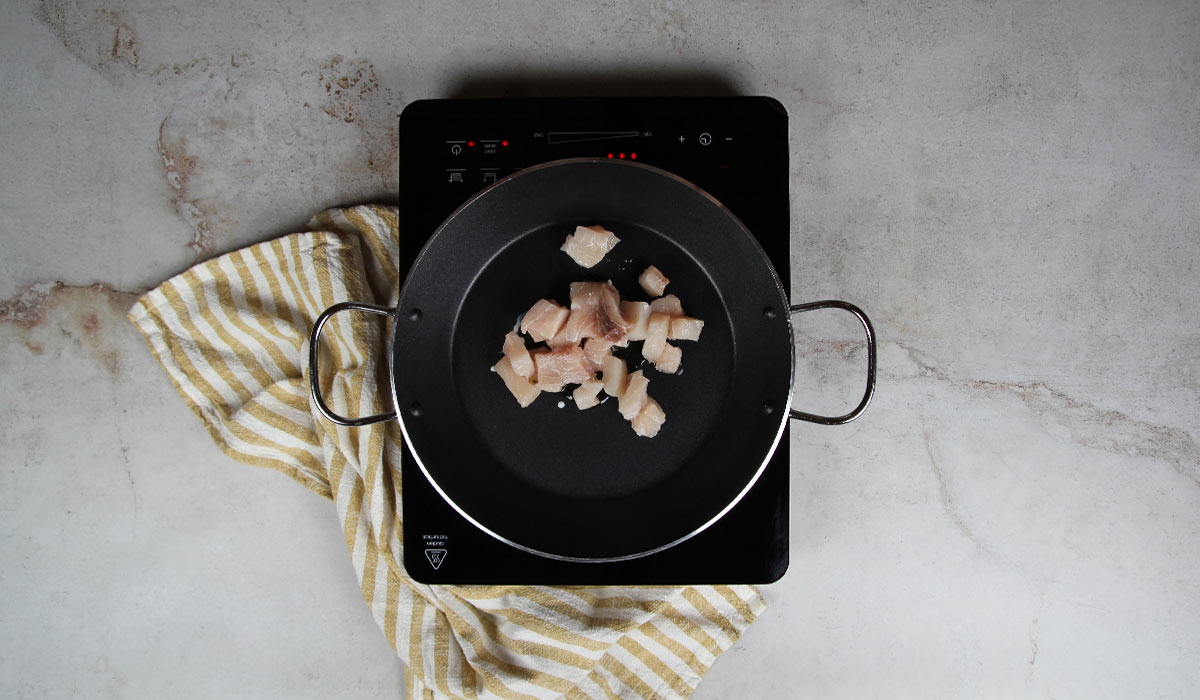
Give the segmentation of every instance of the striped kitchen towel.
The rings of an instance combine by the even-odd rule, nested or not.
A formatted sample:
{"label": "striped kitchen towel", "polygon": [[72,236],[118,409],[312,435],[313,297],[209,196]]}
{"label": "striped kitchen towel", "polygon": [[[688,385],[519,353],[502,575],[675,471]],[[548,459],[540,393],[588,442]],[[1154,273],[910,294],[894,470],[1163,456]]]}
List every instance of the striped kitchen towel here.
{"label": "striped kitchen towel", "polygon": [[[407,669],[407,698],[562,698],[566,699],[687,698],[719,654],[730,647],[766,605],[759,593],[750,586],[682,587],[493,587],[421,585],[408,578],[402,565],[399,458],[402,440],[395,420],[352,430],[329,423],[311,406],[308,388],[308,336],[315,318],[330,305],[349,300],[394,304],[398,289],[398,223],[395,209],[376,205],[326,211],[311,219],[309,229],[215,258],[189,269],[141,298],[129,313],[176,388],[223,451],[235,460],[279,470],[332,501],[366,604]],[[338,314],[326,326],[321,360],[323,393],[333,409],[346,416],[383,411],[386,370],[379,362],[382,328],[361,314]]]}

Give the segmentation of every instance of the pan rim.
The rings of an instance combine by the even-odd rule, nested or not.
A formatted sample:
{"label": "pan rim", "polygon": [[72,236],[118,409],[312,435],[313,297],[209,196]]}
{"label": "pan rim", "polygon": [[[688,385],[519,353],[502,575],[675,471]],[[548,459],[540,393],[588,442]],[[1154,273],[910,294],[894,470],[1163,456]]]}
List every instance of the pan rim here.
{"label": "pan rim", "polygon": [[[717,523],[736,506],[757,483],[776,452],[789,420],[795,374],[795,350],[789,351],[788,384],[785,401],[769,448],[765,451],[762,461],[740,491],[712,517],[687,533],[669,542],[637,552],[611,556],[574,556],[545,551],[515,541],[489,528],[457,503],[436,480],[413,444],[400,402],[396,381],[395,346],[402,309],[399,304],[414,276],[410,273],[398,291],[393,331],[388,336],[389,379],[393,404],[396,409],[396,418],[407,447],[407,452],[414,460],[428,483],[451,508],[472,525],[489,536],[520,551],[556,561],[575,563],[617,563],[643,558],[672,548],[695,537]],[[788,295],[761,244],[740,219],[718,199],[689,180],[663,169],[633,161],[618,161],[588,157],[579,157],[547,161],[515,172],[480,190],[458,207],[439,225],[413,261],[411,268],[415,270],[448,226],[461,212],[487,193],[513,179],[538,171],[567,165],[584,164],[637,168],[671,179],[709,200],[742,231],[766,264],[784,310],[788,308]],[[786,324],[789,347],[794,347],[794,330],[789,316]]]}

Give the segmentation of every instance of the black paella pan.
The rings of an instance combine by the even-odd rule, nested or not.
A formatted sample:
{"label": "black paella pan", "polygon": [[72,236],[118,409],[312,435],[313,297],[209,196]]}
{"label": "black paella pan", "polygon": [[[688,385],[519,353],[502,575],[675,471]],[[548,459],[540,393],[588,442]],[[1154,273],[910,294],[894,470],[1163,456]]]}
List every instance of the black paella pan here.
{"label": "black paella pan", "polygon": [[[526,169],[480,192],[442,223],[413,264],[394,308],[352,302],[327,308],[313,328],[310,357],[313,396],[321,413],[336,423],[353,426],[396,418],[421,469],[439,494],[465,518],[489,534],[522,550],[565,561],[614,561],[646,556],[688,539],[718,520],[751,488],[776,448],[788,416],[828,424],[848,423],[864,411],[873,396],[875,372],[875,335],[866,314],[847,302],[827,301],[789,307],[786,293],[763,251],[741,222],[711,196],[668,172],[629,161],[570,159]],[[638,437],[617,411],[613,400],[583,412],[564,395],[544,394],[523,410],[491,368],[499,358],[502,339],[523,312],[541,297],[565,303],[571,281],[611,280],[624,298],[645,299],[635,279],[651,263],[666,273],[687,314],[706,322],[699,342],[683,342],[682,372],[671,376],[646,368],[650,393],[666,411],[666,422],[655,439]],[[858,407],[844,416],[822,417],[791,410],[793,359],[791,315],[829,306],[855,313],[867,334],[868,384]],[[326,405],[316,384],[319,334],[328,317],[347,309],[394,316],[390,353],[394,413],[353,419],[337,416]],[[582,269],[559,248],[576,225],[602,224],[622,239],[600,264]]]}

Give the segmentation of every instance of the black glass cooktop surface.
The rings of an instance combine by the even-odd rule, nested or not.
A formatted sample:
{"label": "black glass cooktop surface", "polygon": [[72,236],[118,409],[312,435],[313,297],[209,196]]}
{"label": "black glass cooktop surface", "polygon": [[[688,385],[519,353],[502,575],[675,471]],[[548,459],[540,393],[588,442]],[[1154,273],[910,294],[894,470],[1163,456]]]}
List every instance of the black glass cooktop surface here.
{"label": "black glass cooktop surface", "polygon": [[[756,236],[785,286],[790,278],[787,115],[779,102],[763,97],[666,97],[662,98],[540,98],[417,101],[405,108],[399,123],[400,271],[404,275],[429,237],[451,213],[481,189],[524,168],[559,159],[581,157],[627,159],[664,169],[693,183],[723,203]],[[463,518],[433,489],[407,450],[401,463],[405,567],[419,582],[454,584],[662,584],[768,583],[781,577],[788,566],[788,431],[786,426],[777,450],[753,487],[724,517],[692,538],[659,553],[627,561],[596,563],[565,562],[521,551],[489,535]]]}

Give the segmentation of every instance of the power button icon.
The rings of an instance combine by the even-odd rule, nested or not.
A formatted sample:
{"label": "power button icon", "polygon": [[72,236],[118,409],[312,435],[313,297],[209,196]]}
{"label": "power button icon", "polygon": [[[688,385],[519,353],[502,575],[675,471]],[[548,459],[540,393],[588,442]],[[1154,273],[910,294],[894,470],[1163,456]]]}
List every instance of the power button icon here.
{"label": "power button icon", "polygon": [[450,146],[450,151],[452,155],[457,156],[462,152],[462,147],[458,144],[454,144]]}
{"label": "power button icon", "polygon": [[707,146],[711,144],[712,140],[712,135],[707,132],[703,132],[698,136],[699,143],[703,146]]}

